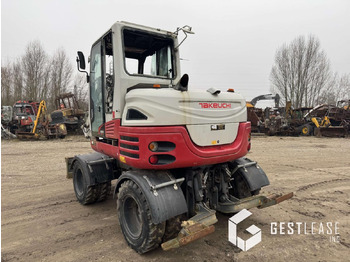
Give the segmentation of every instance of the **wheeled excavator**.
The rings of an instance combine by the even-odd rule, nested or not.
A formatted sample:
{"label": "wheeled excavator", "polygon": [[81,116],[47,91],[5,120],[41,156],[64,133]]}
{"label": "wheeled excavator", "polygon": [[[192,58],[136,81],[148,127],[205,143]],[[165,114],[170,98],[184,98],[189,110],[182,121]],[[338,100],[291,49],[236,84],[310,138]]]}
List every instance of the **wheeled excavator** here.
{"label": "wheeled excavator", "polygon": [[111,190],[111,181],[116,179],[116,185],[112,190],[117,206],[117,212],[121,229],[126,241],[130,247],[139,253],[144,253],[161,246],[166,250],[187,244],[214,231],[214,225],[217,221],[216,211],[231,214],[241,210],[255,207],[262,208],[273,205],[292,197],[292,194],[267,196],[259,194],[261,188],[270,184],[264,171],[256,162],[246,158],[251,146],[251,124],[247,120],[247,111],[245,99],[233,90],[222,91],[216,88],[206,90],[190,90],[189,85],[189,78],[187,74],[181,75],[179,47],[187,36],[193,33],[191,26],[183,26],[172,32],[126,22],[117,22],[97,39],[92,46],[89,58],[90,72],[86,71],[85,58],[82,52],[78,52],[77,62],[79,71],[84,72],[87,76],[90,98],[89,109],[90,131],[90,143],[94,153],[67,158],[67,177],[73,179],[73,186],[77,200],[84,205],[90,204],[105,200]]}

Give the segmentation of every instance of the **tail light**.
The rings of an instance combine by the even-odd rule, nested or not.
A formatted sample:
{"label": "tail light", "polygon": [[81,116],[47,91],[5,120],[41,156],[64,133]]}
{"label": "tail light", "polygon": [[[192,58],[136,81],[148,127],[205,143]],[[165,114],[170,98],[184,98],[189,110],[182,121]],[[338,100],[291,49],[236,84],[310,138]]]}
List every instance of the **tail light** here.
{"label": "tail light", "polygon": [[154,165],[158,163],[158,157],[156,155],[153,155],[149,158],[149,162]]}

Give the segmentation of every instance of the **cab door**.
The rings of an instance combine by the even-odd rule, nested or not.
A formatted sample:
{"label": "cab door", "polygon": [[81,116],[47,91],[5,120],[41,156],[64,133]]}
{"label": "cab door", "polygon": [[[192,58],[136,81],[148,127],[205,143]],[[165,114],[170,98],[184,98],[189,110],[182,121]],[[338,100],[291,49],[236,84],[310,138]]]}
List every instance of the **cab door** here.
{"label": "cab door", "polygon": [[102,53],[101,42],[96,43],[91,50],[90,71],[90,119],[92,136],[97,136],[99,127],[105,122],[104,107],[103,82]]}

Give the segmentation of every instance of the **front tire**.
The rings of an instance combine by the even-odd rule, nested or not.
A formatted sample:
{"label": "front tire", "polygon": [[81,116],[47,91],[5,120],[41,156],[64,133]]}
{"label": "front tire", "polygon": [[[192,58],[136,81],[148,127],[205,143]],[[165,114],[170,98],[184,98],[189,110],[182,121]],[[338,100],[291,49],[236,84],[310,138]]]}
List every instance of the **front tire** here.
{"label": "front tire", "polygon": [[305,136],[309,136],[313,134],[313,127],[309,124],[305,124],[304,126],[303,124],[301,131],[301,135]]}
{"label": "front tire", "polygon": [[117,206],[119,222],[124,236],[129,246],[139,253],[142,254],[156,248],[161,244],[165,229],[165,222],[157,224],[152,223],[151,212],[148,202],[144,194],[137,184],[130,180],[128,180],[121,185],[118,193]]}

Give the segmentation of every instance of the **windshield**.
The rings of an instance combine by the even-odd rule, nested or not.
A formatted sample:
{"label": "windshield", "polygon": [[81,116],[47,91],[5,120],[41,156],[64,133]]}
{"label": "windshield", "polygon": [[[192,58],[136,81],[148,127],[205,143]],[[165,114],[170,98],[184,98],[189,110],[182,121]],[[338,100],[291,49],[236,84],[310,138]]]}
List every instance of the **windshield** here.
{"label": "windshield", "polygon": [[34,115],[33,108],[31,106],[27,106],[17,105],[15,107],[15,113],[18,114],[33,115]]}
{"label": "windshield", "polygon": [[123,32],[124,38],[124,46],[125,66],[127,73],[135,75],[142,75],[165,78],[174,78],[173,53],[172,55],[173,45],[173,40],[165,36],[157,35],[152,35],[148,33],[144,33],[139,31],[132,31],[125,28]]}

